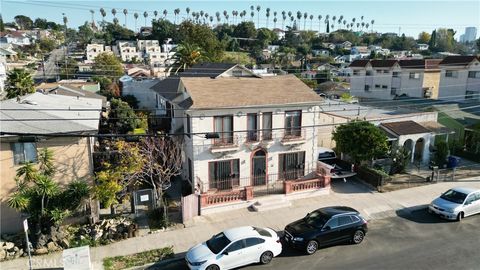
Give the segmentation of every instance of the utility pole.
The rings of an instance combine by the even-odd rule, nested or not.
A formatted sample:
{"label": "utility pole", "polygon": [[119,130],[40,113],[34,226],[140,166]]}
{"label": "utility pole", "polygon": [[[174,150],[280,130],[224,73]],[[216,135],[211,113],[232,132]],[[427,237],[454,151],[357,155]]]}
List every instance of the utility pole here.
{"label": "utility pole", "polygon": [[42,63],[43,77],[43,81],[46,82],[45,66],[45,58],[43,53],[42,55]]}

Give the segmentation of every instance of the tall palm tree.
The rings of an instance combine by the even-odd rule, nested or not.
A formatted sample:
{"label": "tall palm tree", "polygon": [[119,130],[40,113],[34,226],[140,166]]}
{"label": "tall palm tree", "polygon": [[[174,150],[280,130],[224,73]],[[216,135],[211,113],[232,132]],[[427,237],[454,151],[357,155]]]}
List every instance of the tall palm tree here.
{"label": "tall palm tree", "polygon": [[114,17],[115,19],[116,17],[117,12],[115,8],[114,7],[111,11],[111,12]]}
{"label": "tall palm tree", "polygon": [[223,14],[225,19],[225,23],[228,24],[228,18],[227,15],[228,17],[228,12],[225,10],[224,9]]}
{"label": "tall palm tree", "polygon": [[365,27],[365,22],[362,21],[361,24],[361,29],[363,32],[363,28]]}
{"label": "tall palm tree", "polygon": [[157,20],[158,12],[157,10],[154,10],[153,15],[154,13],[155,22]]}
{"label": "tall palm tree", "polygon": [[350,25],[353,27],[355,25],[356,19],[357,18],[352,18],[352,23],[354,24]]}
{"label": "tall palm tree", "polygon": [[245,10],[244,10],[240,12],[239,17],[240,15],[240,19],[243,23],[244,19],[244,14]]}
{"label": "tall palm tree", "polygon": [[179,7],[178,9],[177,7],[174,11],[174,24],[176,24],[177,16],[178,14],[179,16],[180,11]]}
{"label": "tall palm tree", "polygon": [[147,22],[148,13],[146,10],[143,14],[145,22],[144,25],[146,28]]}
{"label": "tall palm tree", "polygon": [[347,22],[348,21],[344,20],[343,21],[344,28],[346,26]]}
{"label": "tall palm tree", "polygon": [[288,17],[284,14],[282,14],[282,32],[284,29],[285,21],[287,18]]}
{"label": "tall palm tree", "polygon": [[314,16],[312,15],[311,14],[309,18],[311,22],[310,27],[310,31],[314,30],[313,29],[313,20]]}
{"label": "tall palm tree", "polygon": [[219,12],[216,12],[217,25],[219,25],[221,21],[221,17]]}
{"label": "tall palm tree", "polygon": [[267,20],[266,22],[266,26],[268,29],[269,22],[270,12],[270,8],[266,8],[266,16]]}
{"label": "tall palm tree", "polygon": [[168,12],[165,8],[163,11],[164,19],[165,19],[168,14]]}
{"label": "tall palm tree", "polygon": [[294,23],[295,17],[291,16],[293,17],[290,17],[290,22],[291,20],[290,25],[292,28]]}
{"label": "tall palm tree", "polygon": [[113,24],[118,25],[119,21],[118,18],[114,17],[113,22]]}
{"label": "tall palm tree", "polygon": [[260,28],[259,19],[259,18],[261,7],[260,5],[257,5],[256,9],[257,11],[257,28]]}
{"label": "tall palm tree", "polygon": [[333,30],[334,26],[334,25],[336,21],[336,17],[335,14],[332,18],[332,25],[331,26]]}
{"label": "tall palm tree", "polygon": [[135,12],[134,15],[135,23],[135,27],[134,31],[137,31],[137,20],[139,16],[138,13]]}
{"label": "tall palm tree", "polygon": [[357,32],[360,27],[360,23],[358,21],[356,24]]}
{"label": "tall palm tree", "polygon": [[251,18],[252,23],[254,20],[253,21],[255,7],[252,5],[250,7],[251,13],[250,11]]}
{"label": "tall palm tree", "polygon": [[209,20],[211,25],[213,26],[213,20],[214,20],[213,16],[209,16]]}
{"label": "tall palm tree", "polygon": [[373,26],[375,22],[375,20],[371,20],[372,32],[373,34]]}
{"label": "tall palm tree", "polygon": [[188,6],[186,9],[187,17],[188,20],[189,18],[190,13],[190,9]]}
{"label": "tall palm tree", "polygon": [[274,29],[276,29],[277,18],[275,16],[273,20],[274,24]]}
{"label": "tall palm tree", "polygon": [[92,18],[92,27],[94,24],[94,14],[95,12],[92,8],[90,11]]}
{"label": "tall palm tree", "polygon": [[303,15],[304,21],[304,32],[306,29],[306,20],[308,17],[308,15],[306,11]]}
{"label": "tall palm tree", "polygon": [[127,18],[128,10],[127,9],[123,9],[123,13],[125,17],[125,21],[124,25],[126,28],[127,24]]}
{"label": "tall palm tree", "polygon": [[[209,17],[209,14],[206,12],[204,15],[205,19],[204,18],[205,23],[208,19]],[[208,25],[208,22],[207,23]]]}
{"label": "tall palm tree", "polygon": [[251,11],[250,13],[251,17],[251,21],[254,22],[254,15],[255,15],[254,11]]}
{"label": "tall palm tree", "polygon": [[236,10],[232,10],[231,15],[232,13],[232,23],[235,24],[236,22],[237,11]]}
{"label": "tall palm tree", "polygon": [[369,23],[366,23],[365,26],[367,30],[368,33],[368,29],[370,25]]}
{"label": "tall palm tree", "polygon": [[104,25],[105,22],[106,12],[104,9],[105,8],[100,8],[100,13],[102,17],[102,24]]}
{"label": "tall palm tree", "polygon": [[302,13],[299,11],[297,11],[296,17],[299,22],[300,22],[302,17]]}
{"label": "tall palm tree", "polygon": [[321,23],[322,15],[318,15],[317,20],[318,18],[319,26],[319,34],[321,31]]}

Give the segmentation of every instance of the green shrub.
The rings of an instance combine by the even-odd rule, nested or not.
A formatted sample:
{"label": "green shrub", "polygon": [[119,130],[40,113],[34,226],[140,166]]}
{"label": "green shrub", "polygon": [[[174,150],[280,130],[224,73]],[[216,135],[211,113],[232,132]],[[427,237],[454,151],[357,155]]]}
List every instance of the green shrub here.
{"label": "green shrub", "polygon": [[173,246],[157,249],[151,250],[130,255],[125,256],[121,256],[106,258],[103,261],[103,265],[105,270],[117,270],[129,268],[137,266],[141,266],[150,263],[156,262],[170,258],[174,257]]}

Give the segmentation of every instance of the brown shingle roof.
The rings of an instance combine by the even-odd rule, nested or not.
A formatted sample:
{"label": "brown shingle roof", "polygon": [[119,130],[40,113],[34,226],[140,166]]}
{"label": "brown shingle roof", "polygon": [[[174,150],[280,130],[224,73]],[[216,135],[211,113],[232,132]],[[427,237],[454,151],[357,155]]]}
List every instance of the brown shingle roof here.
{"label": "brown shingle roof", "polygon": [[469,64],[475,59],[478,58],[475,56],[447,56],[441,61],[439,65],[461,66],[465,66]]}
{"label": "brown shingle roof", "polygon": [[425,68],[426,70],[439,69],[439,63],[443,60],[441,59],[425,59]]}
{"label": "brown shingle roof", "polygon": [[389,68],[395,66],[393,65],[399,61],[395,60],[371,60],[370,62],[373,68],[382,67],[387,67]]}
{"label": "brown shingle roof", "polygon": [[413,121],[410,120],[408,121],[393,122],[387,123],[381,123],[381,127],[382,126],[397,135],[407,135],[411,134],[428,133],[431,131],[429,130],[423,126]]}
{"label": "brown shingle roof", "polygon": [[423,59],[413,59],[409,60],[399,60],[399,64],[402,68],[413,69],[425,69],[425,60]]}
{"label": "brown shingle roof", "polygon": [[355,60],[348,66],[351,67],[365,67],[369,62],[369,60]]}
{"label": "brown shingle roof", "polygon": [[182,77],[181,80],[190,96],[193,101],[192,109],[222,108],[275,105],[314,103],[318,103],[323,100],[312,90],[299,79],[293,75],[281,75],[283,76],[266,77],[262,78],[250,77],[239,77],[217,78],[216,79],[196,77]]}

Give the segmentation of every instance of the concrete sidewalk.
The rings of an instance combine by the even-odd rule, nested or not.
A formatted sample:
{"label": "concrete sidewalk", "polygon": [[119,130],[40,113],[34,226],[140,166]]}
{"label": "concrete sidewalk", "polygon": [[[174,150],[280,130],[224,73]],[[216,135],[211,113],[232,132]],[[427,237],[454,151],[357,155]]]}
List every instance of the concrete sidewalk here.
{"label": "concrete sidewalk", "polygon": [[[282,230],[286,224],[303,217],[306,213],[321,207],[333,205],[343,205],[352,207],[358,210],[368,219],[374,219],[395,216],[398,210],[412,208],[430,203],[432,199],[451,187],[462,186],[480,188],[480,177],[474,177],[453,182],[445,182],[385,193],[380,193],[372,191],[359,182],[351,181],[345,183],[341,181],[333,183],[330,195],[295,200],[290,207],[262,212],[252,212],[247,209],[240,209],[198,217],[193,221],[191,225],[183,229],[162,232],[141,237],[132,238],[106,246],[91,248],[91,258],[94,269],[103,269],[102,262],[104,258],[109,257],[126,255],[167,246],[173,246],[175,253],[185,252],[188,248],[209,238],[214,234],[227,228],[245,225],[252,225],[270,227],[276,230]],[[35,269],[62,267],[61,252],[33,258],[33,265]],[[16,260],[3,262],[0,265],[1,270],[12,269],[28,269],[28,259],[24,257]]]}

